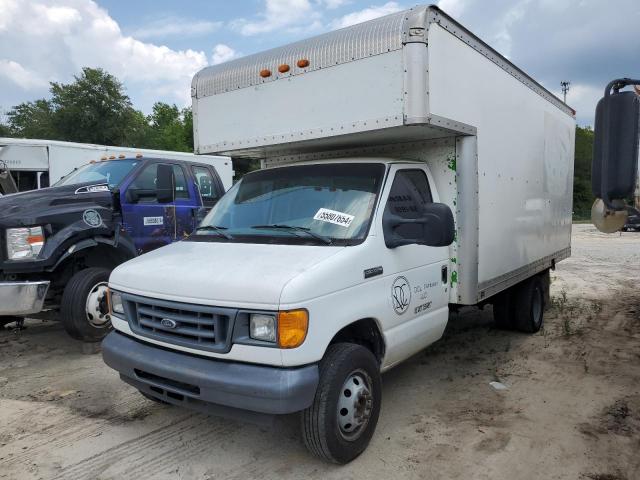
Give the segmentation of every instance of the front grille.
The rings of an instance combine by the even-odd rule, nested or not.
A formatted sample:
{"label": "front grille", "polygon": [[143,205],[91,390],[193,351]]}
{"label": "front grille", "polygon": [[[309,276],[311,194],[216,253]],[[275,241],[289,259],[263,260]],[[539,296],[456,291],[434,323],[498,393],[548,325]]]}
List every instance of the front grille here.
{"label": "front grille", "polygon": [[142,336],[186,347],[220,353],[227,353],[230,349],[232,332],[237,310],[233,309],[159,300],[123,294],[123,303],[126,318],[133,332]]}

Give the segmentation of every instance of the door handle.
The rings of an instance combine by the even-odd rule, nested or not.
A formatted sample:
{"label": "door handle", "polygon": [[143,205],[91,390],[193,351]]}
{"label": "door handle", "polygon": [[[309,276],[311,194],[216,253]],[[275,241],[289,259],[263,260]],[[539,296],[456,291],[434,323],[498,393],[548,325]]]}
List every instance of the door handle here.
{"label": "door handle", "polygon": [[443,284],[447,284],[448,278],[448,268],[447,266],[443,266],[441,269],[441,276],[442,282]]}

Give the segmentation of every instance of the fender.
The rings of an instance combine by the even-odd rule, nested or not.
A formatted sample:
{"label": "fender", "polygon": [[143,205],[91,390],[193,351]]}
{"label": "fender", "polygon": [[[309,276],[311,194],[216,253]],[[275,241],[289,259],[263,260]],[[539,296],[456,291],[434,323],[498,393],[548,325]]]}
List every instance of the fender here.
{"label": "fender", "polygon": [[82,250],[95,247],[101,244],[113,247],[129,259],[136,257],[137,253],[134,242],[126,233],[123,235],[120,230],[116,230],[115,236],[111,237],[98,236],[84,239],[70,246],[66,250],[52,267],[46,269],[47,272],[53,272],[67,259],[71,256]]}

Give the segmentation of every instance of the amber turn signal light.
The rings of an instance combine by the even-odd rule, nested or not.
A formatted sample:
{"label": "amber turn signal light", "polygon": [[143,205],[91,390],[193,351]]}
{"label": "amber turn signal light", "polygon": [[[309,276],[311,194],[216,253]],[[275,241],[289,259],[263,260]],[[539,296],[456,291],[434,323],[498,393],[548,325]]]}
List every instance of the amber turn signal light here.
{"label": "amber turn signal light", "polygon": [[278,312],[278,346],[281,348],[295,348],[301,345],[305,340],[308,329],[308,312],[304,309],[296,309],[298,310],[282,311]]}

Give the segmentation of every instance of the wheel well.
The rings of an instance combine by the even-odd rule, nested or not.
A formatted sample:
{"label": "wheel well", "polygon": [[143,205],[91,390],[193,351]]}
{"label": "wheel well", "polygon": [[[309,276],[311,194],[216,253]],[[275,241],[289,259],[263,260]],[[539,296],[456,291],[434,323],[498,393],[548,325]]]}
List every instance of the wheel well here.
{"label": "wheel well", "polygon": [[359,344],[364,346],[372,352],[379,362],[382,362],[385,352],[385,346],[384,339],[374,319],[366,318],[357,321],[341,329],[331,340],[330,344],[345,342]]}
{"label": "wheel well", "polygon": [[133,257],[123,249],[119,249],[107,244],[99,244],[87,248],[79,250],[68,257],[57,267],[52,276],[52,283],[50,289],[50,294],[57,296],[61,295],[64,287],[75,273],[86,268],[97,267],[112,269]]}

